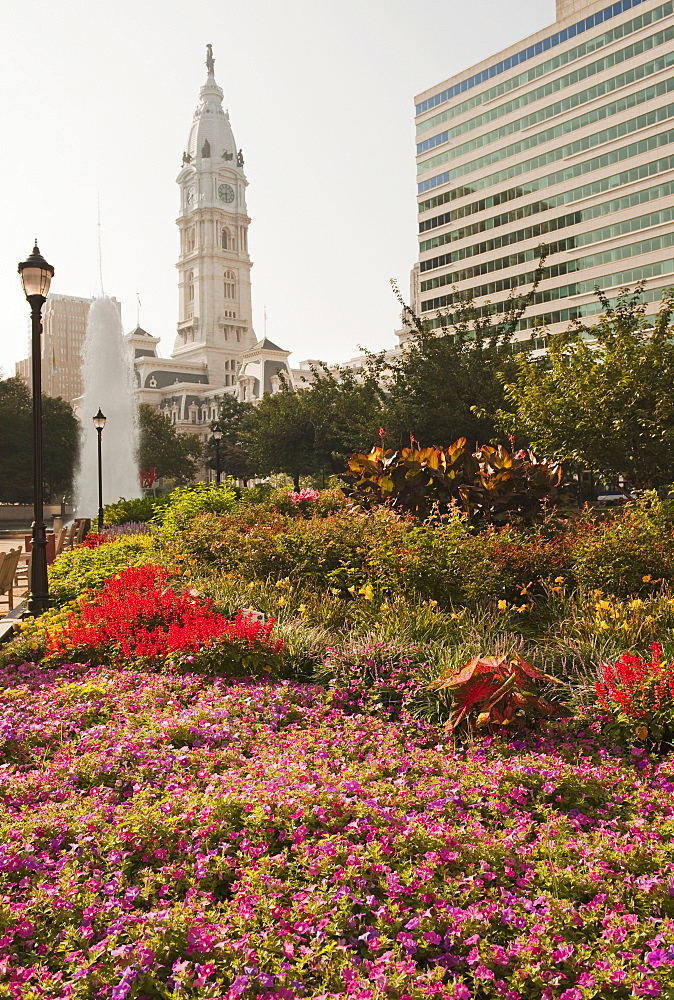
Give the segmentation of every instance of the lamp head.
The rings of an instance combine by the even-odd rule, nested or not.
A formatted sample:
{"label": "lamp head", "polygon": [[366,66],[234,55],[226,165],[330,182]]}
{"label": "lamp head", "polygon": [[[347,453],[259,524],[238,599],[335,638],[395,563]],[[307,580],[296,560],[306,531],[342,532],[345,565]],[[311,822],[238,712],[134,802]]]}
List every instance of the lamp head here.
{"label": "lamp head", "polygon": [[36,242],[31,255],[23,262],[18,264],[18,268],[24,292],[28,301],[33,296],[40,296],[45,299],[49,291],[51,280],[55,272],[53,267],[42,257]]}
{"label": "lamp head", "polygon": [[223,431],[217,423],[213,428],[212,433],[214,440],[219,441],[223,438]]}
{"label": "lamp head", "polygon": [[102,431],[106,423],[106,418],[99,407],[98,411],[93,418],[94,425],[97,430]]}

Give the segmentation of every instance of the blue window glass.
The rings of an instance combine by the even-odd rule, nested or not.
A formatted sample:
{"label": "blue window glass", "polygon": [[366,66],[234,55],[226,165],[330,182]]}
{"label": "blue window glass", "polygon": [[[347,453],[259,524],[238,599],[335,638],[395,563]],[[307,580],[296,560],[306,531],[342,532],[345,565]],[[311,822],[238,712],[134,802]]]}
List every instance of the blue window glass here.
{"label": "blue window glass", "polygon": [[[465,90],[478,85],[486,79],[503,72],[522,61],[526,61],[537,54],[534,49],[539,46],[532,46],[476,75],[422,102],[416,106],[416,115],[420,114],[448,100]],[[553,47],[564,42],[569,38],[582,33],[603,22],[645,1],[646,0],[619,0],[619,2],[549,37],[549,47]]]}

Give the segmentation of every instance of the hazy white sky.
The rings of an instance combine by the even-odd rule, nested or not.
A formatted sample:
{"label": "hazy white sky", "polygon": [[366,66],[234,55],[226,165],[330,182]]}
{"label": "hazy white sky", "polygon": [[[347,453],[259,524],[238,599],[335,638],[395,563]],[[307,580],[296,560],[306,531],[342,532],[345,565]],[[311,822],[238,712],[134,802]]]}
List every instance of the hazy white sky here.
{"label": "hazy white sky", "polygon": [[0,22],[0,89],[2,236],[0,243],[0,371],[13,375],[15,361],[27,355],[28,308],[15,270],[37,236],[42,253],[56,268],[52,291],[84,297],[98,292],[97,201],[100,196],[104,289],[121,300],[125,331],[136,325],[136,289],[141,293],[140,325],[162,339],[161,352],[170,355],[177,316],[177,174],[200,87],[205,81],[205,44],[213,43],[217,82],[223,87],[237,144],[243,148],[247,176],[255,331],[262,337],[267,306],[267,336],[291,351],[294,365],[304,358],[345,361],[363,345],[375,350],[393,345],[400,312],[388,283],[395,276],[406,293],[410,268],[416,259],[414,95],[554,21],[554,0],[201,0],[179,3],[174,0],[34,0],[6,6]]}

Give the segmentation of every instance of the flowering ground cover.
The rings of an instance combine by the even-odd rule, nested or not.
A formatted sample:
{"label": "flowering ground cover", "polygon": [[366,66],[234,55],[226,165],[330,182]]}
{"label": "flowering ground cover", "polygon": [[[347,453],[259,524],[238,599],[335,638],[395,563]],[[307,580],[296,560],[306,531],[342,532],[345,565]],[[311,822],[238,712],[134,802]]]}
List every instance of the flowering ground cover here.
{"label": "flowering ground cover", "polygon": [[196,998],[290,1000],[303,997],[420,1000],[424,997],[527,1000],[674,996],[674,768],[670,760],[650,761],[643,752],[607,748],[592,732],[558,726],[512,743],[485,740],[455,749],[441,728],[381,706],[378,715],[363,710],[360,695],[333,684],[261,683],[77,665],[54,668],[27,664],[0,670],[0,795],[0,997],[54,999]]}

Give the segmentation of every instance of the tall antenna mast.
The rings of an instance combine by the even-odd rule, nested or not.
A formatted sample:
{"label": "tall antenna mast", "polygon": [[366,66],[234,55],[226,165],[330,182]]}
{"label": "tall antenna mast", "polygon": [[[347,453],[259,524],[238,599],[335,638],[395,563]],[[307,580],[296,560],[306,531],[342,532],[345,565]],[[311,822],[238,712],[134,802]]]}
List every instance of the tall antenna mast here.
{"label": "tall antenna mast", "polygon": [[98,245],[99,282],[101,296],[104,292],[102,262],[102,250],[101,227],[100,198],[100,191],[98,194],[98,219],[97,223]]}

